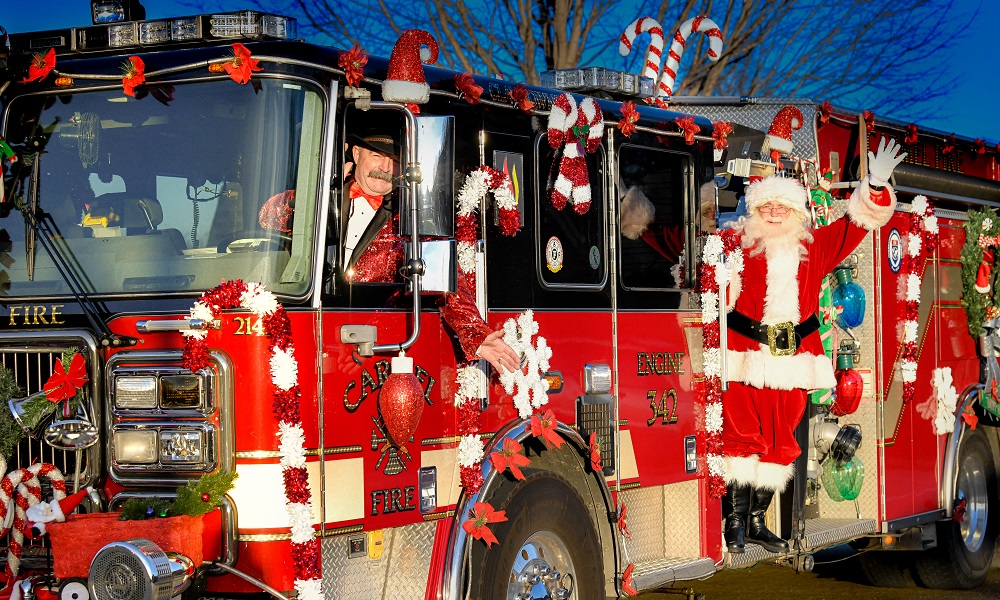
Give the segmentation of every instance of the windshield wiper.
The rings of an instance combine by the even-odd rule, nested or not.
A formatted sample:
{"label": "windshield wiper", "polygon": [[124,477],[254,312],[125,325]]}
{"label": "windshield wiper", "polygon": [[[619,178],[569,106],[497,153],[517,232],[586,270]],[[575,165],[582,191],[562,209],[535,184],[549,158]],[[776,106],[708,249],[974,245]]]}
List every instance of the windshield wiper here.
{"label": "windshield wiper", "polygon": [[42,218],[38,219],[38,183],[40,172],[40,152],[34,152],[31,181],[28,190],[29,202],[20,207],[28,229],[26,249],[28,254],[27,259],[28,279],[33,280],[34,269],[35,243],[39,242],[51,259],[55,268],[64,281],[82,310],[89,323],[98,333],[98,341],[102,346],[109,347],[135,346],[138,339],[113,333],[99,316],[98,310],[86,292],[85,286],[66,257],[60,250],[56,242],[56,235],[51,216],[42,211]]}

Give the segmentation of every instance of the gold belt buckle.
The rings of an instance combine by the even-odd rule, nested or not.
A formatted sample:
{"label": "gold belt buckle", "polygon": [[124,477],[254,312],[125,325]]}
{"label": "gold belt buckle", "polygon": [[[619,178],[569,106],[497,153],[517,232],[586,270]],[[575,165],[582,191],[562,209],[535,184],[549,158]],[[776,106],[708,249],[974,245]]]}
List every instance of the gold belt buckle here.
{"label": "gold belt buckle", "polygon": [[[794,325],[791,321],[787,321],[773,325],[767,325],[767,331],[768,343],[770,351],[773,356],[789,356],[794,354],[796,349]],[[776,343],[777,334],[782,330],[787,331],[788,348],[784,349],[777,348]]]}

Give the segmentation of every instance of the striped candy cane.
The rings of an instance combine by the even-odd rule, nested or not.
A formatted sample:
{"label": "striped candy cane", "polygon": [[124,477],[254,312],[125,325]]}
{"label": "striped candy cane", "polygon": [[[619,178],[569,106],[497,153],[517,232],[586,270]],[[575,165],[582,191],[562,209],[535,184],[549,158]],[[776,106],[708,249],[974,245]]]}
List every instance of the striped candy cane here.
{"label": "striped candy cane", "polygon": [[620,40],[619,50],[620,56],[627,56],[631,51],[635,38],[642,33],[650,33],[651,40],[646,55],[644,68],[641,75],[651,79],[655,82],[658,78],[664,44],[664,34],[661,25],[654,19],[650,17],[640,17],[631,23],[623,33]]}
{"label": "striped candy cane", "polygon": [[[29,507],[41,502],[41,489],[40,478],[47,478],[52,486],[54,500],[60,500],[66,497],[66,489],[64,476],[54,465],[47,463],[37,463],[27,468],[18,469],[6,475],[0,483],[0,520],[3,524],[0,534],[1,538],[10,528],[10,538],[7,562],[5,573],[12,579],[18,575],[27,523],[26,511]],[[12,522],[8,525],[11,512],[13,512]]]}
{"label": "striped candy cane", "polygon": [[709,37],[710,45],[708,54],[710,62],[717,62],[721,54],[723,45],[721,32],[715,22],[707,17],[699,16],[683,22],[674,35],[659,82],[656,100],[661,101],[669,98],[673,93],[672,88],[675,82],[676,74],[681,56],[692,33],[696,31],[705,33]]}

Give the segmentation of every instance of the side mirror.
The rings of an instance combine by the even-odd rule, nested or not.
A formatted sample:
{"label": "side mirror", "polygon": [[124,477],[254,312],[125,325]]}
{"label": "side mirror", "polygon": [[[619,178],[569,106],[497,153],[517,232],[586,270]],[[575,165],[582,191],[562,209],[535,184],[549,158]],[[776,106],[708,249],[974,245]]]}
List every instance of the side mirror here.
{"label": "side mirror", "polygon": [[[416,165],[420,166],[416,183],[416,197],[409,199],[419,205],[419,217],[418,232],[421,237],[453,237],[455,216],[454,197],[454,116],[415,116],[416,128],[414,139],[416,146]],[[401,213],[401,229],[404,235],[412,236],[411,213],[404,209]],[[407,165],[407,175],[414,166]]]}
{"label": "side mirror", "polygon": [[[424,264],[424,270],[421,280],[420,292],[434,294],[450,292],[454,293],[457,289],[457,242],[453,239],[441,240],[421,241],[421,258]],[[408,258],[413,256],[411,243],[406,243],[406,254]],[[408,285],[407,292],[412,292],[412,285]]]}

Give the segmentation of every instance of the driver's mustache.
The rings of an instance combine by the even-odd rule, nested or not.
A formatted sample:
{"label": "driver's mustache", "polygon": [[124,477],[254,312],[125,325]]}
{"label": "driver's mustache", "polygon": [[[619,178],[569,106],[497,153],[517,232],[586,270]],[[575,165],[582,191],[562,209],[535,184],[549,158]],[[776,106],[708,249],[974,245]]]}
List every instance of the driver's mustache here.
{"label": "driver's mustache", "polygon": [[392,178],[391,173],[379,170],[373,169],[368,174],[369,178],[379,179],[388,182],[392,182]]}

